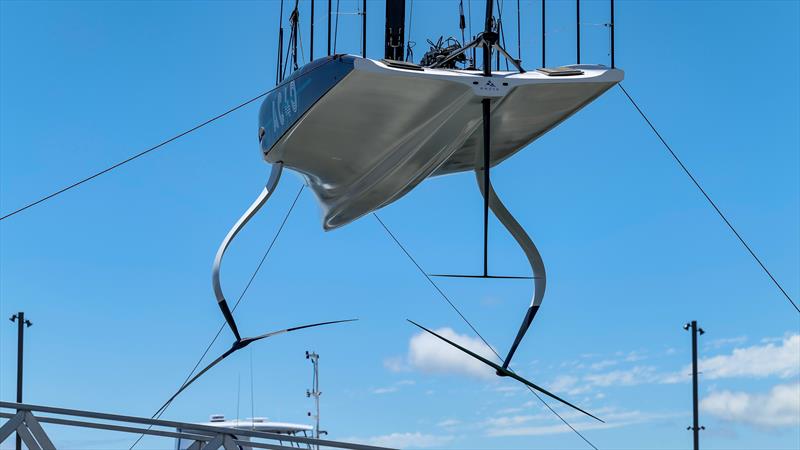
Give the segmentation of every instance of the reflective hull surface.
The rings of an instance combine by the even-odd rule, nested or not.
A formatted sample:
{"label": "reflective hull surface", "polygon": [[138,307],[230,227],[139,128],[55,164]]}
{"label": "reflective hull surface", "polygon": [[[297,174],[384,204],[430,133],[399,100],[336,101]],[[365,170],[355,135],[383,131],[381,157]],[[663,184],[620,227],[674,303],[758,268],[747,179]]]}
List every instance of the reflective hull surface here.
{"label": "reflective hull surface", "polygon": [[261,148],[267,162],[280,162],[303,175],[318,199],[323,211],[323,228],[331,229],[344,225],[401,197],[429,176],[473,170],[482,165],[481,99],[491,97],[491,164],[495,165],[512,155],[589,103],[622,79],[622,71],[599,66],[573,66],[583,71],[583,75],[552,77],[537,72],[517,73],[500,72],[485,78],[478,72],[434,69],[412,70],[387,66],[383,62],[349,56],[340,56],[315,61],[296,73],[263,102],[259,125],[265,130]]}

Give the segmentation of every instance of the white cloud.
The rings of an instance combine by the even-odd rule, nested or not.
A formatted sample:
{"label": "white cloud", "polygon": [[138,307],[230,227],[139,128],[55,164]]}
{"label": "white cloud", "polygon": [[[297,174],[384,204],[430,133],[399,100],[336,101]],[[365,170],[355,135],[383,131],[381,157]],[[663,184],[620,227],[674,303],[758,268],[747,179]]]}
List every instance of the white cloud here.
{"label": "white cloud", "polygon": [[718,349],[723,347],[740,345],[744,344],[747,340],[747,336],[738,336],[736,337],[728,338],[724,338],[714,339],[704,343],[703,348],[708,349]]}
{"label": "white cloud", "polygon": [[511,407],[507,408],[504,408],[497,411],[498,414],[515,414],[523,411],[525,409],[522,407]]}
{"label": "white cloud", "polygon": [[389,387],[384,387],[372,389],[371,392],[374,394],[379,394],[377,395],[396,392],[399,388],[395,386],[391,386]]}
{"label": "white cloud", "polygon": [[343,439],[346,441],[359,443],[367,445],[398,448],[425,448],[438,447],[444,445],[453,440],[453,436],[424,434],[419,432],[407,432],[403,433],[394,433],[370,437],[366,437],[360,438],[356,437]]}
{"label": "white cloud", "polygon": [[658,381],[662,377],[657,372],[655,368],[648,366],[634,366],[633,368],[622,370],[617,370],[605,373],[585,375],[584,382],[592,386],[599,386],[603,387],[612,386],[630,386]]}
{"label": "white cloud", "polygon": [[629,362],[635,362],[647,359],[647,356],[645,356],[645,352],[633,351],[631,351],[625,356],[624,361]]}
{"label": "white cloud", "polygon": [[397,356],[393,356],[395,357],[386,358],[383,362],[384,367],[393,372],[406,372],[410,370],[407,364],[403,357]]}
{"label": "white cloud", "polygon": [[571,389],[579,381],[578,377],[575,377],[571,375],[560,375],[556,377],[550,385],[550,389],[557,392],[565,392]]}
{"label": "white cloud", "polygon": [[461,421],[456,419],[445,419],[447,420],[440,421],[437,425],[438,427],[447,428],[452,428],[461,424]]}
{"label": "white cloud", "polygon": [[744,392],[736,392],[726,391],[714,392],[702,399],[700,406],[703,411],[727,421],[747,424],[759,427],[772,427],[795,426],[800,425],[800,383],[778,384],[765,394],[752,394]]}
{"label": "white cloud", "polygon": [[370,393],[377,394],[384,394],[391,393],[399,391],[401,387],[407,386],[411,386],[416,384],[414,380],[402,380],[397,382],[390,386],[382,387],[371,389]]}
{"label": "white cloud", "polygon": [[[492,418],[484,422],[487,435],[492,437],[511,436],[532,436],[565,433],[573,431],[563,423],[553,423],[551,414],[538,414],[536,415],[522,415]],[[585,430],[618,428],[634,424],[667,419],[676,417],[676,414],[653,413],[643,413],[639,411],[616,411],[605,409],[596,412],[602,415],[606,423],[602,423],[586,419],[580,413],[569,413],[563,414],[577,430]]]}
{"label": "white cloud", "polygon": [[744,348],[737,348],[729,355],[722,355],[700,360],[698,364],[699,370],[703,372],[704,378],[711,379],[738,377],[760,377],[775,376],[786,378],[796,375],[800,370],[800,333],[785,338],[778,344],[771,342],[764,345],[757,345]]}
{"label": "white cloud", "polygon": [[576,395],[588,391],[591,387],[587,384],[578,385],[581,380],[578,377],[570,375],[560,375],[548,385],[551,390],[558,393],[567,393],[571,395]]}
{"label": "white cloud", "polygon": [[[410,338],[407,364],[412,367],[430,373],[445,373],[465,375],[487,379],[495,378],[494,370],[429,333],[422,332]],[[483,343],[480,339],[458,334],[449,328],[442,328],[434,331],[438,334],[488,359],[495,358],[492,350]]]}
{"label": "white cloud", "polygon": [[[763,377],[776,376],[782,378],[796,376],[800,371],[800,334],[795,334],[776,341],[769,341],[765,344],[733,349],[730,353],[702,359],[697,363],[704,379],[709,380],[740,377]],[[558,377],[551,385],[557,390],[574,394],[583,392],[593,387],[626,386],[655,383],[678,383],[690,381],[691,366],[687,365],[678,372],[662,372],[651,366],[637,366],[605,372],[585,375],[580,380],[568,375]],[[742,341],[742,338],[720,339],[727,344]],[[639,354],[630,353],[625,360],[635,360]]]}
{"label": "white cloud", "polygon": [[592,363],[589,367],[593,370],[599,370],[618,364],[619,362],[618,360],[610,359],[606,359],[595,363]]}

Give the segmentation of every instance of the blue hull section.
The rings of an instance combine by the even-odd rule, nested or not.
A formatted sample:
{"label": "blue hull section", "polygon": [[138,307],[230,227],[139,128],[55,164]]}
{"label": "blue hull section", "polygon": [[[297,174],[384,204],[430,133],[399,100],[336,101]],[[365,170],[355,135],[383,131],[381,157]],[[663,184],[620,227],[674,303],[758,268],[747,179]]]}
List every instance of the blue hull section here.
{"label": "blue hull section", "polygon": [[310,63],[293,73],[274,90],[267,95],[261,105],[259,115],[259,134],[260,146],[264,159],[270,162],[277,162],[270,158],[269,152],[276,144],[316,102],[353,70],[353,57],[345,55],[335,55],[318,59]]}

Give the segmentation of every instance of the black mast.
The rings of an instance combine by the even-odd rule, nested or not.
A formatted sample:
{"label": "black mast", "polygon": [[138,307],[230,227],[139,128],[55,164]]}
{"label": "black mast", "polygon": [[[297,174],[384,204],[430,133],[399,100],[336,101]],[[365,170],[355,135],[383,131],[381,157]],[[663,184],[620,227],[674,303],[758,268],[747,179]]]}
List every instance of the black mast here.
{"label": "black mast", "polygon": [[610,47],[611,67],[615,69],[615,35],[614,12],[615,8],[614,7],[614,0],[610,0]]}
{"label": "black mast", "polygon": [[580,22],[580,0],[576,0],[576,46],[577,64],[580,64],[580,52],[581,48],[580,43],[581,39],[580,34],[581,29]]}
{"label": "black mast", "polygon": [[362,3],[363,7],[362,8],[362,57],[366,58],[366,44],[367,38],[366,40],[367,34],[367,1],[363,0]]}
{"label": "black mast", "polygon": [[279,19],[278,49],[277,56],[278,61],[277,68],[276,81],[276,85],[282,81],[283,67],[283,33],[282,20],[283,14],[283,0],[281,0]]}
{"label": "black mast", "polygon": [[542,28],[541,37],[542,59],[542,68],[546,67],[546,18],[545,20],[546,14],[546,0],[542,0],[541,5],[541,30]]}
{"label": "black mast", "polygon": [[315,0],[310,0],[311,4],[310,19],[310,39],[309,58],[309,62],[313,61],[314,45],[314,26]]}
{"label": "black mast", "polygon": [[291,36],[290,36],[292,56],[293,70],[297,70],[299,68],[298,63],[297,53],[299,18],[299,0],[296,0],[294,8],[290,16],[291,30]]}
{"label": "black mast", "polygon": [[402,62],[405,58],[405,51],[404,44],[405,0],[386,0],[385,46],[384,58]]}
{"label": "black mast", "polygon": [[[484,252],[483,265],[483,277],[488,276],[488,220],[490,189],[490,153],[491,137],[490,133],[491,127],[490,119],[491,107],[491,100],[485,97],[482,101],[483,135],[484,192],[483,219],[483,247]],[[492,74],[491,67],[491,56],[492,44],[496,42],[497,36],[492,30],[492,26],[493,0],[486,0],[486,13],[484,34],[483,57],[483,75],[489,78]]]}

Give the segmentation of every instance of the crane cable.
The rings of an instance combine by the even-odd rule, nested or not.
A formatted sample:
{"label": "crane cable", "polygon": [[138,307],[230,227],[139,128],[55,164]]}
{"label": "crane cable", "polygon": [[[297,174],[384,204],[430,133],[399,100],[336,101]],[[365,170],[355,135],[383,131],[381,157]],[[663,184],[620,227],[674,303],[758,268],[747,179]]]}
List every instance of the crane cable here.
{"label": "crane cable", "polygon": [[800,313],[800,309],[782,286],[752,249],[709,195],[666,141],[625,88],[620,84],[618,84],[623,93],[645,121],[683,171],[702,194],[731,231],[771,280],[797,312]]}

